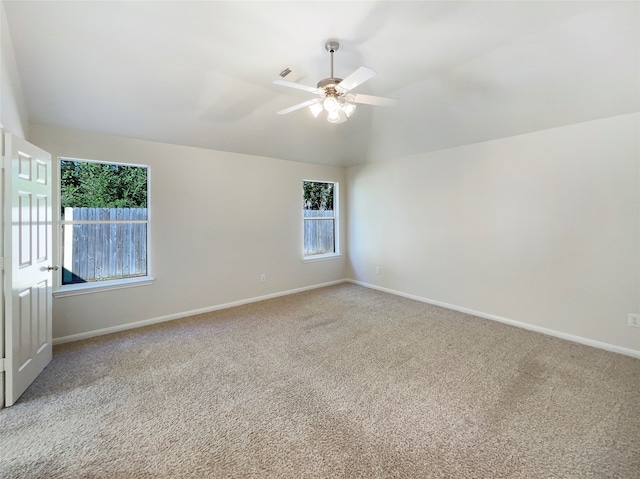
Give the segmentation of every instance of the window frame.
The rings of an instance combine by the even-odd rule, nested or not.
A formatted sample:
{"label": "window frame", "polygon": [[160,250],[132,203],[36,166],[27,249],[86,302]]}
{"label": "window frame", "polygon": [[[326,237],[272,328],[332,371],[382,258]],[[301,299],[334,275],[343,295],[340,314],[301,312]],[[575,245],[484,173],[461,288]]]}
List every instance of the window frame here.
{"label": "window frame", "polygon": [[[301,211],[302,219],[302,258],[303,262],[310,262],[328,260],[337,258],[341,256],[340,250],[339,219],[339,182],[331,180],[324,180],[302,179],[302,198],[304,202],[304,183],[308,182],[317,183],[329,183],[333,184],[333,216],[327,217],[304,217],[304,206]],[[305,222],[311,220],[320,220],[324,221],[333,220],[334,248],[334,252],[306,255],[304,247],[305,241]]]}
{"label": "window frame", "polygon": [[[60,267],[54,276],[54,286],[53,297],[59,297],[71,296],[142,286],[153,284],[155,279],[152,275],[151,233],[151,210],[150,206],[151,190],[151,166],[147,164],[141,164],[70,157],[66,156],[59,156],[56,169],[57,175],[57,191],[56,212],[55,216],[57,224],[55,226],[58,233],[54,236],[58,244],[56,249]],[[63,267],[62,263],[64,243],[64,225],[79,224],[76,222],[63,220],[61,212],[62,192],[61,163],[65,161],[80,162],[146,168],[147,177],[147,220],[133,220],[137,223],[146,223],[146,275],[109,280],[70,284],[63,284]],[[95,224],[112,224],[114,221],[98,220]],[[117,220],[115,224],[126,224],[128,220]]]}

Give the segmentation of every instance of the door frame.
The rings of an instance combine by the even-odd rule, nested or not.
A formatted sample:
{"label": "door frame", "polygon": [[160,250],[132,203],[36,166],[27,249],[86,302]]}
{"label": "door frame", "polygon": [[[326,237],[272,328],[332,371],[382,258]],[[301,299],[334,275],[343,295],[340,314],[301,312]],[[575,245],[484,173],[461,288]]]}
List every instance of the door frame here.
{"label": "door frame", "polygon": [[[0,124],[0,210],[2,214],[0,218],[0,274],[2,277],[2,288],[0,288],[0,358],[4,358],[6,353],[5,348],[5,296],[6,283],[5,260],[5,247],[4,243],[5,231],[5,186],[6,164],[4,134],[4,129],[2,124]],[[0,409],[5,408],[5,386],[6,374],[4,370],[4,360],[1,360],[3,364],[0,370]]]}

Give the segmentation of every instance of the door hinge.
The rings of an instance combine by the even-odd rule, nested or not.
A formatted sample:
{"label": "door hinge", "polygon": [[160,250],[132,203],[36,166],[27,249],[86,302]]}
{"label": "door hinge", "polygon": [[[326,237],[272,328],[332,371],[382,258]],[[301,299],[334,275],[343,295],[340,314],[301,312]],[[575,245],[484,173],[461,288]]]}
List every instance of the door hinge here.
{"label": "door hinge", "polygon": [[9,364],[8,360],[5,358],[0,358],[0,372],[4,372],[6,371]]}
{"label": "door hinge", "polygon": [[0,257],[0,271],[3,271],[5,266],[4,261],[4,257]]}

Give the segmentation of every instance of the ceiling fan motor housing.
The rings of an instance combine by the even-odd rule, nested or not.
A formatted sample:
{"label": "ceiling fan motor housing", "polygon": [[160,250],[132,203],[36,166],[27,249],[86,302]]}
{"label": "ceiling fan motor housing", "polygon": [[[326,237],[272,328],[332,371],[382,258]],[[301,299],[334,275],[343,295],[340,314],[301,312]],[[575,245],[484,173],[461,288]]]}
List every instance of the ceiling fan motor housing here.
{"label": "ceiling fan motor housing", "polygon": [[334,88],[344,79],[331,77],[322,80],[318,82],[317,87],[320,88],[325,89],[325,91],[329,88]]}

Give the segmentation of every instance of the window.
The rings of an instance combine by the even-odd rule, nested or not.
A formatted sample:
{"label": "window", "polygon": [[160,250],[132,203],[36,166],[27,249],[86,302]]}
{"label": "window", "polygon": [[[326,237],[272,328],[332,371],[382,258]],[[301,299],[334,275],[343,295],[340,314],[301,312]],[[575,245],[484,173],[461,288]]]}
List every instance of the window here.
{"label": "window", "polygon": [[148,184],[149,178],[147,166],[129,165],[65,158],[60,158],[60,182],[62,271],[60,284],[62,288],[73,289],[121,284],[148,278]]}
{"label": "window", "polygon": [[329,256],[334,256],[338,253],[337,246],[337,235],[338,183],[331,182],[309,181],[304,180],[303,185],[304,248],[304,258],[319,258]]}

